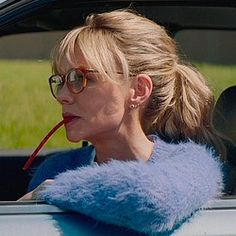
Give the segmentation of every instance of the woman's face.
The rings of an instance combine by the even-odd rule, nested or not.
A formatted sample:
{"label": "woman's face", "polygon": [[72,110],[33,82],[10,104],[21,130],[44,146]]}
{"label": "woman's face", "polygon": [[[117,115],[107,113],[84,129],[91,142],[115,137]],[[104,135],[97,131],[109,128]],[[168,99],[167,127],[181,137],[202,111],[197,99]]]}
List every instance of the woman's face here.
{"label": "woman's face", "polygon": [[[73,120],[65,125],[68,140],[74,142],[78,142],[85,139],[91,142],[95,142],[97,141],[111,138],[123,128],[127,122],[127,114],[129,106],[128,97],[129,89],[127,83],[122,85],[111,81],[107,79],[103,79],[99,73],[91,72],[86,75],[87,80],[87,84],[83,91],[77,94],[72,94],[65,83],[58,95],[58,100],[62,106],[62,112],[64,117],[74,117]],[[81,51],[78,56],[78,65],[75,67],[82,67],[92,69],[88,65]],[[72,67],[63,68],[63,72],[67,73]]]}

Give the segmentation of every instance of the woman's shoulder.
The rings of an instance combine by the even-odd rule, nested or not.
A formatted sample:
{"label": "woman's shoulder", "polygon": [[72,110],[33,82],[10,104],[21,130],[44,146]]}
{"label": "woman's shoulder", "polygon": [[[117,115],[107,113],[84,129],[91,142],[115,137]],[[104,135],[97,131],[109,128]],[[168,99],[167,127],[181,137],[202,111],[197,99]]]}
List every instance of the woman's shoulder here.
{"label": "woman's shoulder", "polygon": [[176,142],[167,142],[155,135],[151,137],[154,141],[154,149],[152,157],[152,160],[155,161],[167,160],[169,159],[172,161],[179,161],[184,162],[189,161],[187,162],[193,161],[204,162],[213,161],[220,162],[220,158],[219,157],[214,149],[206,145],[196,143],[190,139],[186,141]]}

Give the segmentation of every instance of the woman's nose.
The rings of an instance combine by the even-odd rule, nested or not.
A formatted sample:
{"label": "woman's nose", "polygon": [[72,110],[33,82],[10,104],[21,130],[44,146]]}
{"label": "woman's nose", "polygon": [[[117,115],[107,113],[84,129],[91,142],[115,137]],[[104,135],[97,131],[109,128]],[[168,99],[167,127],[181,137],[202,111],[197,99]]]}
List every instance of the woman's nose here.
{"label": "woman's nose", "polygon": [[59,103],[64,104],[69,104],[73,103],[73,97],[66,84],[66,82],[63,86],[58,92],[57,101],[58,99]]}

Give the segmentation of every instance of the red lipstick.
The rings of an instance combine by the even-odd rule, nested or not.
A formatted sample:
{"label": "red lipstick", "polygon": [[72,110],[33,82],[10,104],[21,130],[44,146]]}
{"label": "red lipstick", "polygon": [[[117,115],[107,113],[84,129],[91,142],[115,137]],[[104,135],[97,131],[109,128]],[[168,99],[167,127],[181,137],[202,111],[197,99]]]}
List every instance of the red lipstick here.
{"label": "red lipstick", "polygon": [[67,121],[67,120],[72,121],[73,119],[77,119],[80,118],[80,117],[71,113],[66,113],[68,112],[62,114],[64,120]]}

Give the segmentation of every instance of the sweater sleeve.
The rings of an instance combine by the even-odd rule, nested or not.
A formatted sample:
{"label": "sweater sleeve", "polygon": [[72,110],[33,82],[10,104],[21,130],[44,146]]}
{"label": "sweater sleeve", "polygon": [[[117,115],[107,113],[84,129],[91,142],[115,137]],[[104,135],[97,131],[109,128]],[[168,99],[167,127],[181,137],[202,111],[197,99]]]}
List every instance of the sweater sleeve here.
{"label": "sweater sleeve", "polygon": [[157,158],[155,162],[130,161],[126,162],[118,161],[114,161],[98,166],[92,166],[82,167],[72,171],[68,171],[57,176],[54,183],[40,193],[40,197],[50,203],[60,207],[82,213],[104,222],[130,228],[137,231],[152,234],[169,231],[200,208],[209,200],[219,196],[222,188],[222,178],[220,162],[204,147],[192,143],[178,144],[178,149],[173,152],[166,158]]}

